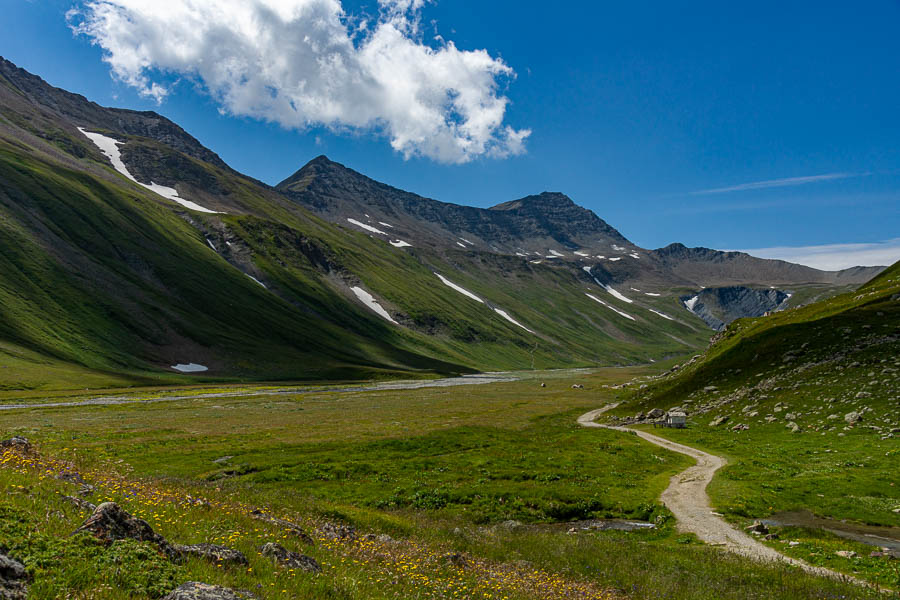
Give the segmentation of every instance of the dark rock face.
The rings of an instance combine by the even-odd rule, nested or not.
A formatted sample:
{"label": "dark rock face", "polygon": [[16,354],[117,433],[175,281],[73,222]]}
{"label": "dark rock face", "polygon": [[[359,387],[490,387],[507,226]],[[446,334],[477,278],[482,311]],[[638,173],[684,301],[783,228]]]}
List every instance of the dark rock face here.
{"label": "dark rock face", "polygon": [[194,556],[225,565],[247,565],[249,561],[243,553],[237,550],[231,549],[223,546],[205,543],[193,545],[175,545],[174,550],[180,555]]}
{"label": "dark rock face", "polygon": [[24,566],[20,563],[0,553],[0,600],[26,600],[27,596],[27,575]]}
{"label": "dark rock face", "polygon": [[155,112],[105,108],[93,102],[88,101],[85,97],[50,85],[40,78],[4,59],[0,58],[0,75],[21,91],[24,96],[33,103],[41,105],[75,121],[83,126],[119,132],[128,135],[150,138],[195,158],[205,161],[230,171],[229,167],[218,156],[173,122]]}
{"label": "dark rock face", "polygon": [[258,597],[249,592],[233,590],[228,588],[197,582],[188,582],[178,587],[163,598],[163,600],[251,600]]}
{"label": "dark rock face", "polygon": [[545,248],[550,243],[567,248],[605,244],[632,245],[621,234],[591,211],[577,205],[565,195],[557,192],[547,192],[500,204],[488,209],[446,203],[407,192],[373,180],[321,155],[278,185],[277,189],[295,201],[305,205],[336,223],[346,225],[346,218],[362,219],[366,213],[391,222],[394,227],[389,234],[454,247],[460,241],[460,236],[475,239],[494,248],[508,252],[522,244]]}
{"label": "dark rock face", "polygon": [[693,296],[682,296],[681,300],[687,309],[698,316],[714,330],[721,331],[730,323],[736,319],[744,317],[757,317],[762,316],[767,312],[783,309],[790,295],[784,291],[772,289],[761,290],[740,286],[704,289]]}
{"label": "dark rock face", "polygon": [[159,547],[161,551],[171,558],[175,558],[179,555],[174,548],[145,521],[132,516],[113,502],[105,502],[96,507],[92,514],[75,532],[88,532],[106,543],[111,543],[116,540],[125,539],[132,539],[152,543]]}
{"label": "dark rock face", "polygon": [[311,557],[298,553],[290,551],[276,543],[269,542],[260,548],[262,555],[271,558],[278,564],[286,568],[302,570],[306,572],[318,573],[322,571],[321,567],[316,560]]}

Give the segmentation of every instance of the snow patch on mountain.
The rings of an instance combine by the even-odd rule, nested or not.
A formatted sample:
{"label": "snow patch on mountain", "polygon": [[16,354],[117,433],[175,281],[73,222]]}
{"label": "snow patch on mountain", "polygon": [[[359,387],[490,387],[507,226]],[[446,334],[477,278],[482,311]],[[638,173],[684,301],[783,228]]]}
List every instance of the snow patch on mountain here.
{"label": "snow patch on mountain", "polygon": [[364,305],[384,319],[394,324],[399,325],[391,316],[375,299],[372,295],[360,287],[355,286],[350,289]]}
{"label": "snow patch on mountain", "polygon": [[387,233],[381,230],[351,218],[347,218],[347,221],[354,225],[355,225],[364,229],[371,232],[376,233],[383,235],[388,235]]}
{"label": "snow patch on mountain", "polygon": [[216,211],[213,211],[193,202],[179,197],[176,189],[152,183],[144,184],[136,180],[128,170],[121,158],[121,154],[118,145],[122,143],[101,134],[86,131],[84,128],[78,127],[79,131],[94,143],[110,161],[114,169],[135,183],[169,200],[173,201],[186,208],[200,212],[215,214],[220,214]]}
{"label": "snow patch on mountain", "polygon": [[649,311],[662,317],[669,320],[674,321],[675,319],[661,312],[651,308],[648,308]]}
{"label": "snow patch on mountain", "polygon": [[208,367],[200,364],[193,363],[189,363],[185,364],[180,363],[175,365],[171,366],[171,368],[178,371],[183,373],[204,372],[208,370]]}
{"label": "snow patch on mountain", "polygon": [[391,228],[394,228],[394,226],[388,223],[384,222],[378,222],[380,225]]}
{"label": "snow patch on mountain", "polygon": [[607,303],[593,295],[589,293],[586,293],[586,296],[606,307],[612,310],[622,316],[635,322],[635,318],[628,314]]}
{"label": "snow patch on mountain", "polygon": [[401,240],[396,240],[398,241],[389,241],[389,242],[393,247],[400,248],[407,247],[411,247],[413,246],[409,243],[405,241]]}
{"label": "snow patch on mountain", "polygon": [[464,244],[460,242],[456,242],[457,245],[465,249],[468,247]]}
{"label": "snow patch on mountain", "polygon": [[634,302],[610,286],[602,283],[595,277],[593,275],[590,267],[585,266],[583,269],[586,272],[592,277],[596,284],[600,286],[604,289],[609,293],[618,299],[630,304]]}
{"label": "snow patch on mountain", "polygon": [[522,324],[517,321],[505,311],[499,308],[492,309],[502,317],[513,324],[529,332],[530,333],[535,334],[535,332],[531,330]]}
{"label": "snow patch on mountain", "polygon": [[245,275],[255,282],[259,285],[266,289],[268,289],[266,285],[262,282],[256,278],[251,275],[245,273]]}
{"label": "snow patch on mountain", "polygon": [[479,297],[471,292],[447,279],[447,278],[437,272],[433,272],[445,285],[470,298],[480,303],[484,303],[484,301]]}

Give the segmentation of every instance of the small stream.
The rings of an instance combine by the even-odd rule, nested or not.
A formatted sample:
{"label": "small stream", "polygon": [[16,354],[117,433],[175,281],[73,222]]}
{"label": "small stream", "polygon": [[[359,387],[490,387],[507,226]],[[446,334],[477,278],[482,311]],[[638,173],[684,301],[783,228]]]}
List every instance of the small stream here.
{"label": "small stream", "polygon": [[801,527],[811,529],[820,529],[846,539],[881,548],[887,548],[893,556],[900,558],[900,527],[887,527],[873,526],[850,523],[832,519],[818,517],[808,511],[790,511],[776,514],[764,519],[760,519],[761,523],[767,526],[784,527]]}

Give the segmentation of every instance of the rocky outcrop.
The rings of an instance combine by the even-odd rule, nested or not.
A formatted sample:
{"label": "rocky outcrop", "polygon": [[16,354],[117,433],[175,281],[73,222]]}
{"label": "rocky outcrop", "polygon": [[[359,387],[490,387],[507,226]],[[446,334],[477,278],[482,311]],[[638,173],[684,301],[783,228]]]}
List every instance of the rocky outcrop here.
{"label": "rocky outcrop", "polygon": [[0,600],[26,600],[27,596],[27,576],[24,565],[0,553]]}
{"label": "rocky outcrop", "polygon": [[219,586],[196,582],[188,582],[183,584],[165,596],[162,600],[254,600],[258,597],[247,591],[240,591]]}
{"label": "rocky outcrop", "polygon": [[181,556],[192,556],[201,558],[217,564],[226,566],[245,565],[250,563],[243,553],[237,550],[218,545],[206,543],[192,545],[173,545],[174,551]]}
{"label": "rocky outcrop", "polygon": [[288,550],[279,544],[270,542],[261,547],[260,551],[263,556],[270,558],[277,564],[288,569],[298,569],[306,572],[317,573],[322,571],[321,567],[317,561],[311,557]]}
{"label": "rocky outcrop", "polygon": [[87,532],[105,543],[109,544],[116,540],[129,539],[151,543],[155,545],[165,554],[171,558],[177,558],[180,554],[161,535],[157,534],[147,522],[131,515],[113,502],[105,502],[96,507],[92,514],[74,533]]}
{"label": "rocky outcrop", "polygon": [[718,288],[706,288],[691,296],[684,296],[680,298],[686,309],[699,317],[711,328],[718,331],[722,331],[730,323],[738,318],[762,316],[768,312],[779,310],[785,306],[790,294],[780,290],[770,289],[763,290],[740,286]]}

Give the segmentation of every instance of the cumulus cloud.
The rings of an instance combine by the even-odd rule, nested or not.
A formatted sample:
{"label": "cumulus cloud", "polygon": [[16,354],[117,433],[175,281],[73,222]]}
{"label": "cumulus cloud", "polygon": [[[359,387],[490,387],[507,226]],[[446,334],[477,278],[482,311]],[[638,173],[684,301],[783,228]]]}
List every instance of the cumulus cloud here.
{"label": "cumulus cloud", "polygon": [[93,0],[81,3],[68,14],[74,33],[86,36],[105,51],[104,58],[115,77],[161,103],[171,91],[171,76],[190,78],[204,87],[228,114],[262,119],[300,130],[313,126],[325,126],[337,130],[375,131],[388,137],[392,147],[406,157],[425,156],[445,163],[464,163],[481,156],[504,157],[523,153],[530,131],[503,124],[508,103],[501,86],[516,76],[505,62],[483,50],[460,50],[450,41],[438,40],[434,46],[425,44],[420,33],[420,11],[426,0],[379,0],[380,16],[372,23],[346,15],[339,0],[109,0]]}
{"label": "cumulus cloud", "polygon": [[856,266],[884,266],[891,265],[900,259],[900,237],[882,242],[847,244],[838,244],[798,247],[777,247],[743,250],[742,251],[760,258],[779,259],[824,270],[839,270]]}

